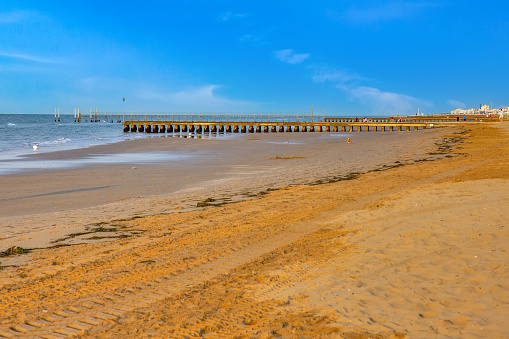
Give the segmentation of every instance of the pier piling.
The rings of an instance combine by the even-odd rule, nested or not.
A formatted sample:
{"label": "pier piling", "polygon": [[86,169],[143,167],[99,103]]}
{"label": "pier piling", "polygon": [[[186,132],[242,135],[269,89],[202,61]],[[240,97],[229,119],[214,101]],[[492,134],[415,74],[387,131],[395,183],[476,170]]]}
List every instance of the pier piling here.
{"label": "pier piling", "polygon": [[[247,116],[243,115],[233,116],[209,116],[205,115],[193,116],[186,115],[156,116],[143,115],[138,121],[133,119],[123,122],[125,132],[166,133],[177,133],[182,132],[198,134],[235,133],[281,133],[304,132],[350,132],[386,132],[418,130],[444,126],[453,126],[465,123],[477,123],[481,121],[491,121],[488,119],[480,117],[476,120],[472,118],[466,122],[457,122],[449,117],[419,117],[419,119],[410,117],[396,117],[369,119],[347,118],[316,118],[297,116],[291,117],[286,115],[282,117],[260,116]],[[96,110],[95,120],[91,109],[91,122],[102,121]],[[75,114],[75,121],[80,121],[79,108]],[[55,115],[56,121],[59,116]]]}

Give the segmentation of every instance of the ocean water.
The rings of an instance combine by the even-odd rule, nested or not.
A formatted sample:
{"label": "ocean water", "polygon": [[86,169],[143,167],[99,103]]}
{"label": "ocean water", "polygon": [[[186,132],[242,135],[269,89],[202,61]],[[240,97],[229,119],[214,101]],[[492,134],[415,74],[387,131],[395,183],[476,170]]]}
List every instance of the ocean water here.
{"label": "ocean water", "polygon": [[117,123],[100,122],[94,123],[87,122],[77,123],[74,122],[74,116],[70,115],[62,115],[59,123],[54,121],[54,116],[50,114],[0,114],[0,157],[16,156],[33,153],[33,145],[38,147],[37,152],[44,152],[86,147],[136,138],[143,137],[142,135],[134,134],[123,134],[123,124]]}
{"label": "ocean water", "polygon": [[[95,158],[69,161],[55,161],[33,160],[25,156],[32,154],[82,148],[140,138],[146,138],[155,136],[142,133],[124,133],[122,123],[100,122],[88,122],[74,123],[74,115],[62,115],[59,122],[55,122],[54,115],[48,114],[0,114],[0,175],[40,169],[63,168],[93,163],[106,163],[114,161],[118,162],[127,161],[136,155],[130,155],[103,157],[99,156]],[[145,155],[144,157],[147,161],[165,158],[162,154]]]}

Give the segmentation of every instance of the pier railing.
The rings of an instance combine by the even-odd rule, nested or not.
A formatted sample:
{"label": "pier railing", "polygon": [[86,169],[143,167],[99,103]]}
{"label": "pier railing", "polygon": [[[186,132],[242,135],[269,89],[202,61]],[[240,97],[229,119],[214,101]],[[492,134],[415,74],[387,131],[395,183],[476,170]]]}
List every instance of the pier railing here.
{"label": "pier railing", "polygon": [[262,113],[258,114],[254,113],[209,113],[205,114],[195,113],[132,113],[124,114],[116,112],[97,112],[91,111],[90,114],[75,114],[75,122],[114,122],[137,121],[187,121],[192,122],[196,121],[219,122],[308,122],[323,121],[324,117],[316,115],[304,113]]}
{"label": "pier railing", "polygon": [[[189,122],[240,122],[320,122],[371,122],[375,123],[396,122],[419,122],[423,123],[438,122],[456,122],[467,121],[471,122],[482,121],[486,122],[493,121],[498,121],[498,117],[488,117],[485,115],[468,115],[464,116],[447,114],[426,116],[408,116],[372,117],[368,118],[356,117],[332,117],[316,115],[308,113],[297,113],[293,112],[285,113],[194,113],[132,113],[104,112],[90,111],[90,114],[82,114],[78,111],[75,115],[74,122],[113,122],[122,123],[128,121],[166,121]],[[57,115],[55,113],[55,121],[57,121]],[[60,114],[58,114],[58,121],[60,121]]]}

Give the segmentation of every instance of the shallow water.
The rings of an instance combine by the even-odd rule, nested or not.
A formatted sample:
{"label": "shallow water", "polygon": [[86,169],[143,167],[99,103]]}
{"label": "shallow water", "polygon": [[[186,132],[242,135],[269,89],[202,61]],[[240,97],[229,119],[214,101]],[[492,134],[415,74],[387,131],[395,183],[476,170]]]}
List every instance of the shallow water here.
{"label": "shallow water", "polygon": [[75,159],[45,160],[32,158],[31,155],[45,153],[79,149],[131,140],[164,136],[171,137],[192,137],[190,133],[153,134],[137,133],[124,133],[122,123],[100,122],[91,123],[89,122],[75,123],[73,115],[62,115],[59,123],[54,121],[54,116],[50,114],[0,114],[0,175],[10,174],[41,169],[60,169],[76,167],[87,165],[121,163],[131,162],[144,163],[170,162],[185,158],[187,155],[168,152],[153,152],[140,154],[134,153],[111,154],[107,156],[97,156]]}
{"label": "shallow water", "polygon": [[131,134],[124,134],[122,124],[116,123],[99,122],[95,123],[74,123],[74,116],[68,115],[61,116],[61,122],[55,122],[53,116],[48,114],[0,114],[0,159],[33,153],[36,145],[38,152],[43,152],[81,148],[96,145],[143,137],[143,135]]}

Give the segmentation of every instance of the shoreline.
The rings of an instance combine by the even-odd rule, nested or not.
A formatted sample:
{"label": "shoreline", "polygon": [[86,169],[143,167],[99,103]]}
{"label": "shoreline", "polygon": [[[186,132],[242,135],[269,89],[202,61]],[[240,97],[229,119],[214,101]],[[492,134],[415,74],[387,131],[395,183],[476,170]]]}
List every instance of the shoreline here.
{"label": "shoreline", "polygon": [[[85,232],[85,226],[111,219],[170,212],[176,209],[191,210],[207,198],[216,199],[215,203],[240,201],[253,198],[269,189],[337,181],[371,171],[383,170],[414,162],[444,157],[448,154],[427,154],[440,152],[441,146],[434,144],[443,142],[440,136],[447,132],[443,130],[429,130],[411,134],[387,134],[383,135],[367,134],[353,138],[352,144],[346,144],[344,135],[336,136],[310,134],[247,136],[232,140],[167,138],[129,141],[86,149],[66,151],[36,155],[46,160],[86,158],[94,154],[161,152],[168,151],[187,154],[192,158],[174,163],[145,164],[133,163],[91,166],[79,168],[0,176],[1,202],[6,207],[0,214],[0,251],[15,246],[27,248],[43,248],[51,245],[52,241],[65,235],[55,229],[68,228],[70,233]],[[335,159],[339,154],[339,159],[349,159],[346,165]],[[413,152],[417,145],[422,147],[420,152]],[[35,230],[39,232],[34,237],[29,234]],[[205,157],[208,151],[213,156]]]}
{"label": "shoreline", "polygon": [[[196,207],[196,201],[189,200],[189,210],[151,197],[145,201],[153,208],[130,217],[108,219],[107,211],[96,208],[95,213],[103,218],[94,228],[98,231],[83,236],[95,240],[77,245],[47,249],[16,257],[1,258],[2,264],[19,260],[18,266],[4,268],[1,288],[6,296],[2,302],[6,311],[0,311],[0,333],[16,335],[22,330],[34,335],[61,333],[86,337],[133,337],[202,335],[207,336],[273,336],[376,337],[385,338],[449,336],[456,337],[502,337],[509,318],[509,270],[506,221],[509,217],[509,133],[509,125],[504,123],[445,130],[440,135],[444,143],[434,147],[446,153],[437,161],[425,161],[416,154],[404,154],[412,163],[367,172],[354,179],[311,185],[282,186],[277,190],[266,190],[257,199],[204,208]],[[156,211],[163,202],[167,210]],[[445,157],[451,150],[458,156]],[[120,211],[109,211],[118,217]],[[115,231],[118,237],[108,239]]]}

